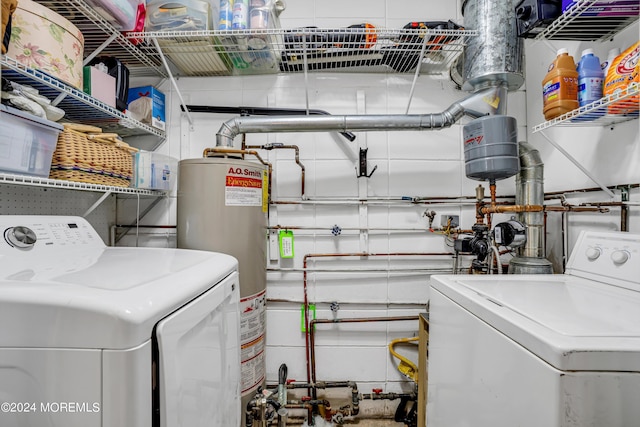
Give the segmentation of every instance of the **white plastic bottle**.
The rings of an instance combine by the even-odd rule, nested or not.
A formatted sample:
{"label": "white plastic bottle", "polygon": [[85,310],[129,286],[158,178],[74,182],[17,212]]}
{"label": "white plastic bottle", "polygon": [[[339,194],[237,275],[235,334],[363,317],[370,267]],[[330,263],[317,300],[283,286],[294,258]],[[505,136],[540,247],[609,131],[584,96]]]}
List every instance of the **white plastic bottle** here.
{"label": "white plastic bottle", "polygon": [[608,70],[611,65],[617,56],[620,55],[620,48],[613,48],[609,50],[607,60],[601,64],[601,67],[603,71],[604,77],[606,78]]}

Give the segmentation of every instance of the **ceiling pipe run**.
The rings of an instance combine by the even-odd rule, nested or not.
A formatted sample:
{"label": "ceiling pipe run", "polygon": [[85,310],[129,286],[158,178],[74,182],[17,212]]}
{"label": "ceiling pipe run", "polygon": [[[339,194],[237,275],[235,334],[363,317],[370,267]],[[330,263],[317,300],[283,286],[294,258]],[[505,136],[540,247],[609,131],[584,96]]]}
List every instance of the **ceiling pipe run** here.
{"label": "ceiling pipe run", "polygon": [[237,117],[229,120],[222,125],[216,136],[216,146],[232,148],[234,139],[238,134],[255,133],[292,132],[309,132],[334,131],[338,132],[359,131],[396,131],[435,130],[449,127],[466,115],[475,118],[491,114],[502,114],[506,112],[507,89],[505,85],[499,83],[494,86],[482,89],[450,105],[447,109],[440,113],[417,115],[344,115],[314,116],[280,116],[258,117]]}

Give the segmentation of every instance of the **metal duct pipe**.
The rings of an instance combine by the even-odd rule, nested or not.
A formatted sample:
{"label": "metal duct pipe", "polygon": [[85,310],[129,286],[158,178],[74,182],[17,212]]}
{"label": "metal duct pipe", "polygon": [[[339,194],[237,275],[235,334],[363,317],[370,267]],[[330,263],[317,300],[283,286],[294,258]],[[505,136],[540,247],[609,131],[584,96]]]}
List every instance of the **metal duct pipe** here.
{"label": "metal duct pipe", "polygon": [[237,117],[223,123],[216,136],[216,146],[221,147],[233,147],[233,140],[237,135],[248,133],[301,132],[334,131],[340,132],[353,131],[372,131],[431,130],[449,127],[465,115],[475,118],[490,114],[504,114],[506,110],[507,88],[498,82],[495,86],[489,87],[476,92],[454,103],[441,113],[418,115],[341,115],[319,116],[280,116],[258,117]]}
{"label": "metal duct pipe", "polygon": [[[518,274],[552,274],[552,264],[545,258],[544,241],[544,211],[533,210],[518,213],[518,220],[526,225],[526,242],[524,246],[518,249],[518,256],[512,259],[510,263],[509,273]],[[535,206],[540,206],[544,204],[543,170],[544,165],[537,149],[525,142],[519,142],[520,171],[516,178],[516,194],[515,201],[516,205]]]}
{"label": "metal duct pipe", "polygon": [[464,61],[463,74],[464,83],[462,89],[468,91],[476,90],[499,82],[508,84],[509,90],[517,90],[524,82],[523,39],[517,36],[517,24],[515,7],[519,0],[464,0],[462,4],[462,11],[465,29],[478,31],[478,37],[470,37],[464,49],[463,56]]}

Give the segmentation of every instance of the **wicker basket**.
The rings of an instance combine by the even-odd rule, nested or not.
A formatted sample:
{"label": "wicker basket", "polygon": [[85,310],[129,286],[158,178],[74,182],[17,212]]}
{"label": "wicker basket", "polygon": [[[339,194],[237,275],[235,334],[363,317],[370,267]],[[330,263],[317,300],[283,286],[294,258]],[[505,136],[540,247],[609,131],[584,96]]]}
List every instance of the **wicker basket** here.
{"label": "wicker basket", "polygon": [[[133,162],[131,152],[136,150],[130,147],[125,143],[116,139],[117,135],[111,134],[102,134],[99,128],[69,124],[65,124],[63,129],[58,138],[56,149],[53,156],[49,178],[120,187],[129,187],[133,176]],[[80,129],[89,131],[89,133],[80,131]]]}

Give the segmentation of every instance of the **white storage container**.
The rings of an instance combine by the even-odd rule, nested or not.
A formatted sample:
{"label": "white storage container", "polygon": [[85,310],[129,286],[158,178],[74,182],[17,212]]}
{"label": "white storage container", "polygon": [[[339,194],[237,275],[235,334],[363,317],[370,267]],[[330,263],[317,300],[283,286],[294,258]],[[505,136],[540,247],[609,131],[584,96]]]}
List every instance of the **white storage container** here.
{"label": "white storage container", "polygon": [[213,13],[209,1],[199,0],[152,0],[147,3],[146,20],[145,27],[146,31],[187,31],[210,30],[214,29],[213,22]]}
{"label": "white storage container", "polygon": [[172,157],[153,152],[141,151],[135,153],[134,158],[134,181],[133,186],[137,188],[161,190],[169,191],[173,189],[177,176],[178,160]]}
{"label": "white storage container", "polygon": [[49,176],[53,153],[56,147],[58,136],[63,129],[61,125],[4,105],[0,105],[0,148],[0,172],[6,172],[45,177]]}
{"label": "white storage container", "polygon": [[140,4],[144,4],[144,1],[138,0],[87,0],[87,3],[93,7],[95,11],[99,13],[102,17],[111,23],[114,27],[119,29],[122,31],[134,31],[136,27],[139,12],[138,11]]}

